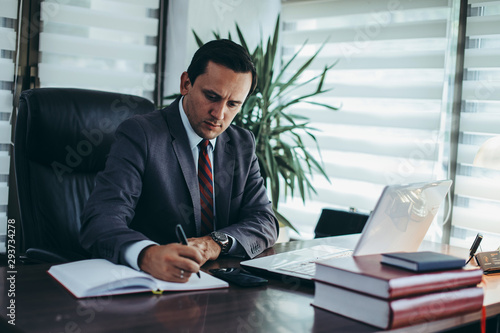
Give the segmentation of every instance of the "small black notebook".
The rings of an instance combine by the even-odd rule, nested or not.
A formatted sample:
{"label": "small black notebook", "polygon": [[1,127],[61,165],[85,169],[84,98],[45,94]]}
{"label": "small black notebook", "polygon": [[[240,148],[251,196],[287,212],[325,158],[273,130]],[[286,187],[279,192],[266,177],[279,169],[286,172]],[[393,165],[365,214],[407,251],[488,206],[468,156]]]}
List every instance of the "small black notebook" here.
{"label": "small black notebook", "polygon": [[456,269],[464,267],[466,260],[453,256],[436,252],[426,251],[421,252],[403,252],[387,253],[382,255],[381,263],[406,269],[417,272],[421,272],[439,270]]}

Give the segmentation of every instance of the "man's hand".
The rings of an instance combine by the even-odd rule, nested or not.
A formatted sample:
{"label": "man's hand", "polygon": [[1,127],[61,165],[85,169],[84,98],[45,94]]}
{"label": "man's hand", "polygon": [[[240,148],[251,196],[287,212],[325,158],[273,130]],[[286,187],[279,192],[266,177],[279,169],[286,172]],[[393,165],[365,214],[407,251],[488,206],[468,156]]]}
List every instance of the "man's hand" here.
{"label": "man's hand", "polygon": [[210,235],[197,238],[191,238],[187,240],[190,246],[198,249],[202,253],[203,261],[202,266],[206,261],[211,260],[216,260],[219,256],[221,252],[221,247],[214,241]]}
{"label": "man's hand", "polygon": [[194,246],[188,246],[176,243],[164,245],[155,245],[148,247],[142,251],[139,260],[139,267],[144,271],[159,279],[172,282],[187,282],[192,273],[198,272],[201,266],[206,260],[199,249]]}

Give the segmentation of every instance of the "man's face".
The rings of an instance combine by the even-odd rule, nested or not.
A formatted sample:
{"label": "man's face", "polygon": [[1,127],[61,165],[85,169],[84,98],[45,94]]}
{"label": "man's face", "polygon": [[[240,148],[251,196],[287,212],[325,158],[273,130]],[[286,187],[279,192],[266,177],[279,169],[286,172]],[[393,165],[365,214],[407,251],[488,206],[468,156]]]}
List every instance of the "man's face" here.
{"label": "man's face", "polygon": [[209,61],[205,72],[197,77],[194,84],[191,84],[186,71],[181,75],[181,93],[184,97],[183,102],[183,107],[191,125],[195,132],[201,137],[205,139],[213,139],[225,131],[241,108],[244,101],[251,88],[252,76],[251,72],[245,73],[237,73],[228,68],[210,61]]}

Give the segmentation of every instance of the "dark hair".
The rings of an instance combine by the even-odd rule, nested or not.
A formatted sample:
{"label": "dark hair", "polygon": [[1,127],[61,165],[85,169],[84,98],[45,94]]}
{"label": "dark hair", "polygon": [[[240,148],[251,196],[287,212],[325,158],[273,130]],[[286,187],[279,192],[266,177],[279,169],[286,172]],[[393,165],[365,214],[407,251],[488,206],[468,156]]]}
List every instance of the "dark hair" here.
{"label": "dark hair", "polygon": [[251,72],[252,76],[252,83],[249,95],[254,91],[257,83],[257,75],[255,67],[249,54],[241,45],[227,39],[222,39],[220,40],[214,40],[206,43],[196,51],[187,70],[188,76],[191,83],[193,85],[197,77],[202,74],[205,73],[208,62],[211,61],[228,68],[238,73],[246,73]]}

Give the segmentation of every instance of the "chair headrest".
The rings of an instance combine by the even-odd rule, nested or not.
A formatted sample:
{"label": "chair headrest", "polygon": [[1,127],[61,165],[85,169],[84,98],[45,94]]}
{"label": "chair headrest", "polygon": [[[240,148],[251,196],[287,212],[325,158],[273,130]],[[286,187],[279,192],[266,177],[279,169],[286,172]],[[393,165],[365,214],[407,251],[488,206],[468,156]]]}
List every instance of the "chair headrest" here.
{"label": "chair headrest", "polygon": [[39,88],[25,91],[21,94],[19,108],[19,118],[24,112],[27,119],[26,130],[27,159],[47,165],[59,164],[81,172],[95,172],[103,169],[106,157],[113,142],[115,130],[122,121],[136,114],[142,114],[153,111],[155,108],[152,102],[144,98],[136,96],[116,93],[68,88]]}

